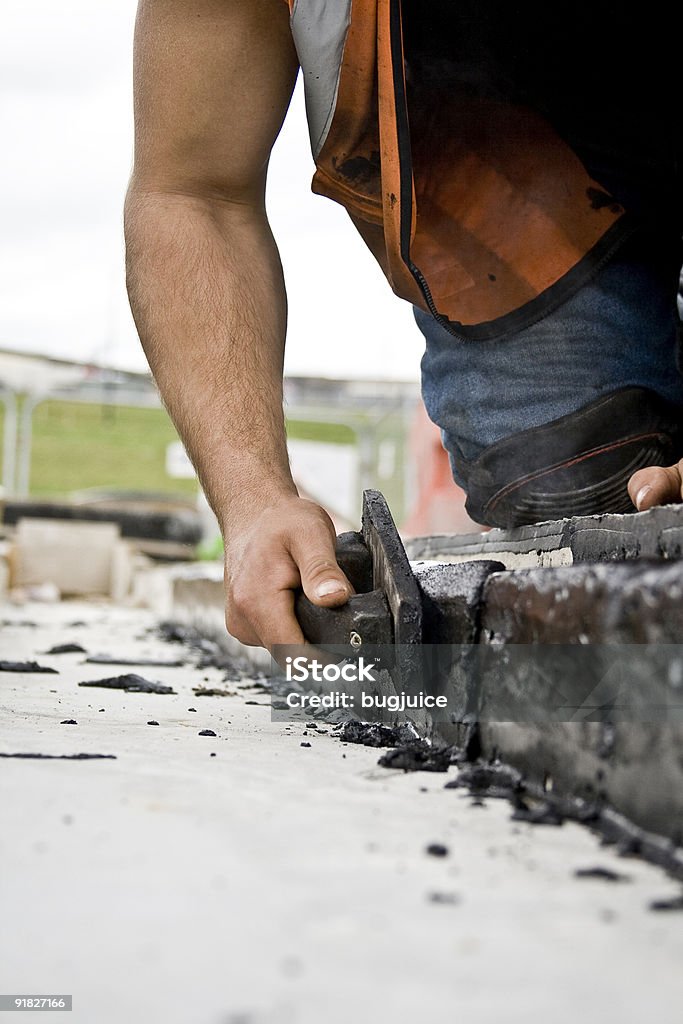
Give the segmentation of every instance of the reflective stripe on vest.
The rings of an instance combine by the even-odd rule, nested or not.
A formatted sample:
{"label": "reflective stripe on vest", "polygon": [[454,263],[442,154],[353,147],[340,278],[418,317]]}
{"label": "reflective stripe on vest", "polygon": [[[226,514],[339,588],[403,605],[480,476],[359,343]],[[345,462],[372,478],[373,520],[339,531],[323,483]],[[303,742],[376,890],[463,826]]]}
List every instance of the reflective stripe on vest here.
{"label": "reflective stripe on vest", "polygon": [[351,17],[351,0],[295,0],[291,5],[291,22],[292,34],[302,70],[305,93],[307,116],[313,156],[317,157],[326,139],[333,118],[341,69],[343,49]]}

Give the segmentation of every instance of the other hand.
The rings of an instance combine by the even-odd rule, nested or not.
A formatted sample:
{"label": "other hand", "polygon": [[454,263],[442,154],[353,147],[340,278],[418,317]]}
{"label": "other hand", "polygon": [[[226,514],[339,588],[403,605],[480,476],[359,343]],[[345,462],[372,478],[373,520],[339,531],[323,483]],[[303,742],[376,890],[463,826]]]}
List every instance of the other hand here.
{"label": "other hand", "polygon": [[683,459],[671,467],[649,467],[639,470],[629,479],[628,490],[630,497],[638,511],[643,511],[658,505],[681,502],[683,498]]}

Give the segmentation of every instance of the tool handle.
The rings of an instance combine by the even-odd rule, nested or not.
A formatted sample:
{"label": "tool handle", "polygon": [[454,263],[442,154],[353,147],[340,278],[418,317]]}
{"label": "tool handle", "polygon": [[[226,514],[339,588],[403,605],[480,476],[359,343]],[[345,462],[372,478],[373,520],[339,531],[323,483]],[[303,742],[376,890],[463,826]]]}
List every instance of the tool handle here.
{"label": "tool handle", "polygon": [[358,653],[364,645],[393,644],[393,630],[389,606],[383,593],[379,590],[353,595],[344,605],[334,608],[320,607],[309,601],[302,591],[298,591],[295,600],[295,613],[307,641],[314,644],[350,644]]}

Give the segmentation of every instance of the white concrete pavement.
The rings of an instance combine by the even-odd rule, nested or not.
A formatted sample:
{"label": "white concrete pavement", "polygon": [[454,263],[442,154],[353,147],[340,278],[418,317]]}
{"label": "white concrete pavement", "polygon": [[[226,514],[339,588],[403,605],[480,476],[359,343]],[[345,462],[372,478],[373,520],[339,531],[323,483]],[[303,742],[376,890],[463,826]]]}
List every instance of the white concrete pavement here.
{"label": "white concrete pavement", "polygon": [[[59,669],[58,675],[0,673],[0,752],[116,754],[116,760],[0,760],[0,994],[73,994],[72,1024],[295,1024],[446,1019],[486,1024],[550,1019],[556,1024],[679,1022],[683,1003],[683,913],[648,910],[650,901],[677,895],[681,887],[648,864],[618,856],[578,825],[534,826],[512,822],[507,803],[491,800],[479,808],[460,790],[444,790],[444,774],[390,772],[377,766],[378,750],[349,745],[298,724],[271,723],[267,695],[229,683],[232,698],[199,697],[192,687],[221,685],[224,673],[214,668],[121,668],[83,664],[83,654],[44,655],[51,645],[75,640],[91,653],[176,657],[183,649],[144,634],[152,613],[103,605],[66,603],[0,608],[0,659],[33,659]],[[128,671],[171,684],[177,695],[138,694],[77,687],[78,682]],[[575,878],[574,870],[598,865],[628,876],[620,883]],[[446,857],[429,856],[425,848],[436,841],[449,847]],[[46,1019],[31,1011],[20,1020]],[[216,738],[197,735],[208,727]]]}

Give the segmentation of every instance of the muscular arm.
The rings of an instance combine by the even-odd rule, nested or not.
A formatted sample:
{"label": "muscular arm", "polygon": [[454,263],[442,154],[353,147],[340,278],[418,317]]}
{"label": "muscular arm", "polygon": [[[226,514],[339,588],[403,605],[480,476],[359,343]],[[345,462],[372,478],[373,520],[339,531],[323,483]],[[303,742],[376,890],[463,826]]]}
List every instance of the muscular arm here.
{"label": "muscular arm", "polygon": [[135,43],[135,165],[125,205],[128,289],[135,321],[159,390],[184,442],[223,532],[226,549],[227,624],[232,633],[248,643],[298,643],[303,639],[293,614],[292,590],[303,582],[308,597],[324,605],[346,601],[350,588],[334,559],[334,532],[329,518],[317,505],[299,499],[289,470],[282,405],[282,375],[286,320],[286,298],[279,256],[266,218],[264,198],[268,157],[288,107],[298,68],[283,0],[140,0]]}

